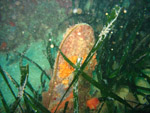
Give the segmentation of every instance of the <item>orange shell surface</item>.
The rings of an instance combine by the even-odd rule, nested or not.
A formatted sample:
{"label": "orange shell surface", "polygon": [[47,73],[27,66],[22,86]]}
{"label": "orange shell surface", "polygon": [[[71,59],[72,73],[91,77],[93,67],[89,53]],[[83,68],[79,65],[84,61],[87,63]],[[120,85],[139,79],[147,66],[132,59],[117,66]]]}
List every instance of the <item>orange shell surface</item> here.
{"label": "orange shell surface", "polygon": [[[91,27],[87,24],[81,23],[83,24],[77,24],[67,29],[66,33],[64,34],[63,39],[59,47],[65,56],[75,64],[78,58],[82,58],[82,63],[83,63],[93,46],[95,42],[94,33],[92,27]],[[69,85],[73,79],[73,74],[74,68],[69,65],[64,59],[60,53],[61,52],[58,52],[57,57],[55,63],[53,76],[50,82],[49,89],[49,91],[44,93],[43,94],[43,102],[44,106],[48,108],[51,112],[54,111],[59,102]],[[81,82],[81,86],[79,82],[79,101],[81,97],[82,99],[81,103],[86,101],[88,97],[89,96],[86,96],[89,90],[89,83],[85,82],[86,85],[84,85],[84,82]],[[87,66],[84,71],[88,73],[91,77],[92,76],[92,72],[97,62],[95,58],[96,54],[95,55],[92,60],[91,60]],[[69,98],[68,112],[73,112],[73,98]],[[64,99],[65,100],[67,99],[68,101],[68,98],[72,92],[72,88],[71,88],[66,95]],[[59,106],[58,113],[65,108],[62,107],[61,109]],[[64,104],[63,101],[62,104]],[[62,106],[64,105],[59,105]]]}

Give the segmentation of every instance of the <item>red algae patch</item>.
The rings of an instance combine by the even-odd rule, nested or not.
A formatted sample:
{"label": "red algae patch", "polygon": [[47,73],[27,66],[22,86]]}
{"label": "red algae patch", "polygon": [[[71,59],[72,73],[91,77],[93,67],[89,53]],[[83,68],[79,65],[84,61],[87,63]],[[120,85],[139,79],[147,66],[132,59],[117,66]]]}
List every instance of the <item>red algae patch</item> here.
{"label": "red algae patch", "polygon": [[96,109],[97,107],[100,102],[99,102],[98,98],[93,98],[89,100],[86,102],[87,107],[89,107],[91,109]]}
{"label": "red algae patch", "polygon": [[2,44],[0,46],[0,50],[5,50],[7,47],[7,43],[6,42],[2,42]]}

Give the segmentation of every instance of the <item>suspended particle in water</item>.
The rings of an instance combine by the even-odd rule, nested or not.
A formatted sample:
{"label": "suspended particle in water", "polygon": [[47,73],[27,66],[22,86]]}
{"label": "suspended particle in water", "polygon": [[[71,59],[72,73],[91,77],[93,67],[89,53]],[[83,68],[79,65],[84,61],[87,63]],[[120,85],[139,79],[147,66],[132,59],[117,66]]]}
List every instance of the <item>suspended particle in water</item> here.
{"label": "suspended particle in water", "polygon": [[139,35],[139,32],[136,32],[136,35]]}
{"label": "suspended particle in water", "polygon": [[115,44],[117,43],[114,41],[112,41],[113,46]]}
{"label": "suspended particle in water", "polygon": [[51,38],[48,40],[51,41]]}
{"label": "suspended particle in water", "polygon": [[109,32],[112,34],[113,34],[113,31]]}
{"label": "suspended particle in water", "polygon": [[24,34],[24,31],[22,31],[22,34]]}
{"label": "suspended particle in water", "polygon": [[125,13],[126,15],[127,11],[126,8],[125,10],[124,8],[123,13]]}
{"label": "suspended particle in water", "polygon": [[54,48],[54,45],[52,44],[49,46],[52,48]]}
{"label": "suspended particle in water", "polygon": [[120,26],[120,28],[123,28],[123,26]]}
{"label": "suspended particle in water", "polygon": [[109,13],[105,13],[106,17],[108,14]]}
{"label": "suspended particle in water", "polygon": [[74,10],[73,8],[73,13],[76,14],[81,14],[82,13],[82,9],[80,8],[75,8]]}
{"label": "suspended particle in water", "polygon": [[73,9],[73,12],[74,14],[77,13],[77,8]]}
{"label": "suspended particle in water", "polygon": [[144,78],[145,81],[147,81],[147,78]]}

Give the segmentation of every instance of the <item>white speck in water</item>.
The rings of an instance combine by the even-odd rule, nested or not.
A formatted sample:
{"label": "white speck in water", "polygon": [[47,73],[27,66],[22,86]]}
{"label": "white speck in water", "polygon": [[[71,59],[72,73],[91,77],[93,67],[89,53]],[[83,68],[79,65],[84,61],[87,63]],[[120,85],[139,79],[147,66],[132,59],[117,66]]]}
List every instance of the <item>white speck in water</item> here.
{"label": "white speck in water", "polygon": [[123,26],[120,26],[120,28],[123,28]]}
{"label": "white speck in water", "polygon": [[125,9],[124,8],[123,13],[127,13],[127,10]]}
{"label": "white speck in water", "polygon": [[136,35],[139,35],[139,32],[136,32]]}
{"label": "white speck in water", "polygon": [[74,10],[73,8],[73,13],[76,14],[77,12],[77,8],[75,8]]}
{"label": "white speck in water", "polygon": [[52,44],[49,46],[52,48],[54,48],[54,45]]}
{"label": "white speck in water", "polygon": [[109,13],[105,13],[106,17],[108,14]]}
{"label": "white speck in water", "polygon": [[51,38],[48,40],[51,41]]}

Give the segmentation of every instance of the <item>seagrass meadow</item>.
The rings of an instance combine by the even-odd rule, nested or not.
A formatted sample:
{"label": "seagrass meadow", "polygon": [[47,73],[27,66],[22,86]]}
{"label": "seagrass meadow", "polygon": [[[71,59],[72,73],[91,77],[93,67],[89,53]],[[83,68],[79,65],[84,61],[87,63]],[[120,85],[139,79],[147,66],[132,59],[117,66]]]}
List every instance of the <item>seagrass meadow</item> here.
{"label": "seagrass meadow", "polygon": [[150,113],[150,0],[1,0],[0,3],[0,113]]}

